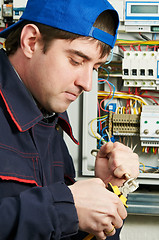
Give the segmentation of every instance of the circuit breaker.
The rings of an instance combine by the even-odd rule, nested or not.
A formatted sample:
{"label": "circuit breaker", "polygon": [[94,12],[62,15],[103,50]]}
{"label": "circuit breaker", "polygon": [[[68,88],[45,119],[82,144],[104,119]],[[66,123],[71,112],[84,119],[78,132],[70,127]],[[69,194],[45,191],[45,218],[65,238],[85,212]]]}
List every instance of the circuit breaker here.
{"label": "circuit breaker", "polygon": [[123,70],[122,78],[124,81],[124,85],[130,87],[139,87],[147,89],[155,89],[153,88],[159,89],[159,52],[157,51],[126,51],[125,50],[124,55],[122,62],[122,72]]}

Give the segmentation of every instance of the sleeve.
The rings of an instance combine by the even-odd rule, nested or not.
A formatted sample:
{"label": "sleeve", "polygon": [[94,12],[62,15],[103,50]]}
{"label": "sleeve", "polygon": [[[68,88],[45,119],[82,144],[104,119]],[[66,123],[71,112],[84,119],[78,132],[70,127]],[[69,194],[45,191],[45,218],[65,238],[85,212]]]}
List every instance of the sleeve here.
{"label": "sleeve", "polygon": [[[60,239],[69,235],[76,234],[78,230],[78,219],[72,195],[70,189],[62,182],[58,182],[47,187],[33,187],[23,191],[17,196],[13,197],[7,197],[1,198],[0,203],[0,239],[25,240],[50,240],[48,239],[56,240]],[[10,182],[7,189],[11,189],[15,187],[15,184],[21,188],[23,184],[18,183]],[[0,184],[0,192],[3,191],[3,181]]]}

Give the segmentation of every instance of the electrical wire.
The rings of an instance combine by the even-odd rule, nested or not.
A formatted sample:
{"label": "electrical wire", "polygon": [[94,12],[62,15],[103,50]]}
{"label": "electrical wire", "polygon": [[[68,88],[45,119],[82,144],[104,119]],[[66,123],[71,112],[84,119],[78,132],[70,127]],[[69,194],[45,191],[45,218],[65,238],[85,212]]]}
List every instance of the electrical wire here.
{"label": "electrical wire", "polygon": [[159,45],[159,40],[151,40],[145,41],[141,40],[135,41],[137,40],[131,40],[117,39],[115,45],[118,46],[118,45],[123,46],[137,45],[141,45],[139,46],[144,45]]}
{"label": "electrical wire", "polygon": [[108,94],[112,95],[113,98],[129,99],[137,100],[145,105],[149,105],[148,104],[141,96],[131,94],[118,92],[114,92],[113,96],[111,92],[111,94],[105,91],[98,91],[98,97],[99,99],[104,97],[108,96]]}

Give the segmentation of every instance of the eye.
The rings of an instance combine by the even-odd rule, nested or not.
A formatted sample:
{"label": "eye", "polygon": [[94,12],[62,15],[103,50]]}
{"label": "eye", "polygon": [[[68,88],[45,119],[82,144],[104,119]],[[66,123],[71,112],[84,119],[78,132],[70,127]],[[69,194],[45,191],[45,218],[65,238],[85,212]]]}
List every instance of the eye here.
{"label": "eye", "polygon": [[75,66],[82,65],[82,63],[78,62],[72,58],[70,58],[70,60],[71,64]]}

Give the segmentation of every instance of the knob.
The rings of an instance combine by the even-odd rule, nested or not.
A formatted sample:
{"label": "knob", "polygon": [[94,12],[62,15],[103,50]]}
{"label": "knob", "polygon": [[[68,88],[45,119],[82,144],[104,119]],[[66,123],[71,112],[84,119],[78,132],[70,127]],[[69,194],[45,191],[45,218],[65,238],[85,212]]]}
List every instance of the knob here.
{"label": "knob", "polygon": [[147,130],[146,128],[144,131],[144,134],[148,134],[149,132],[148,128]]}

